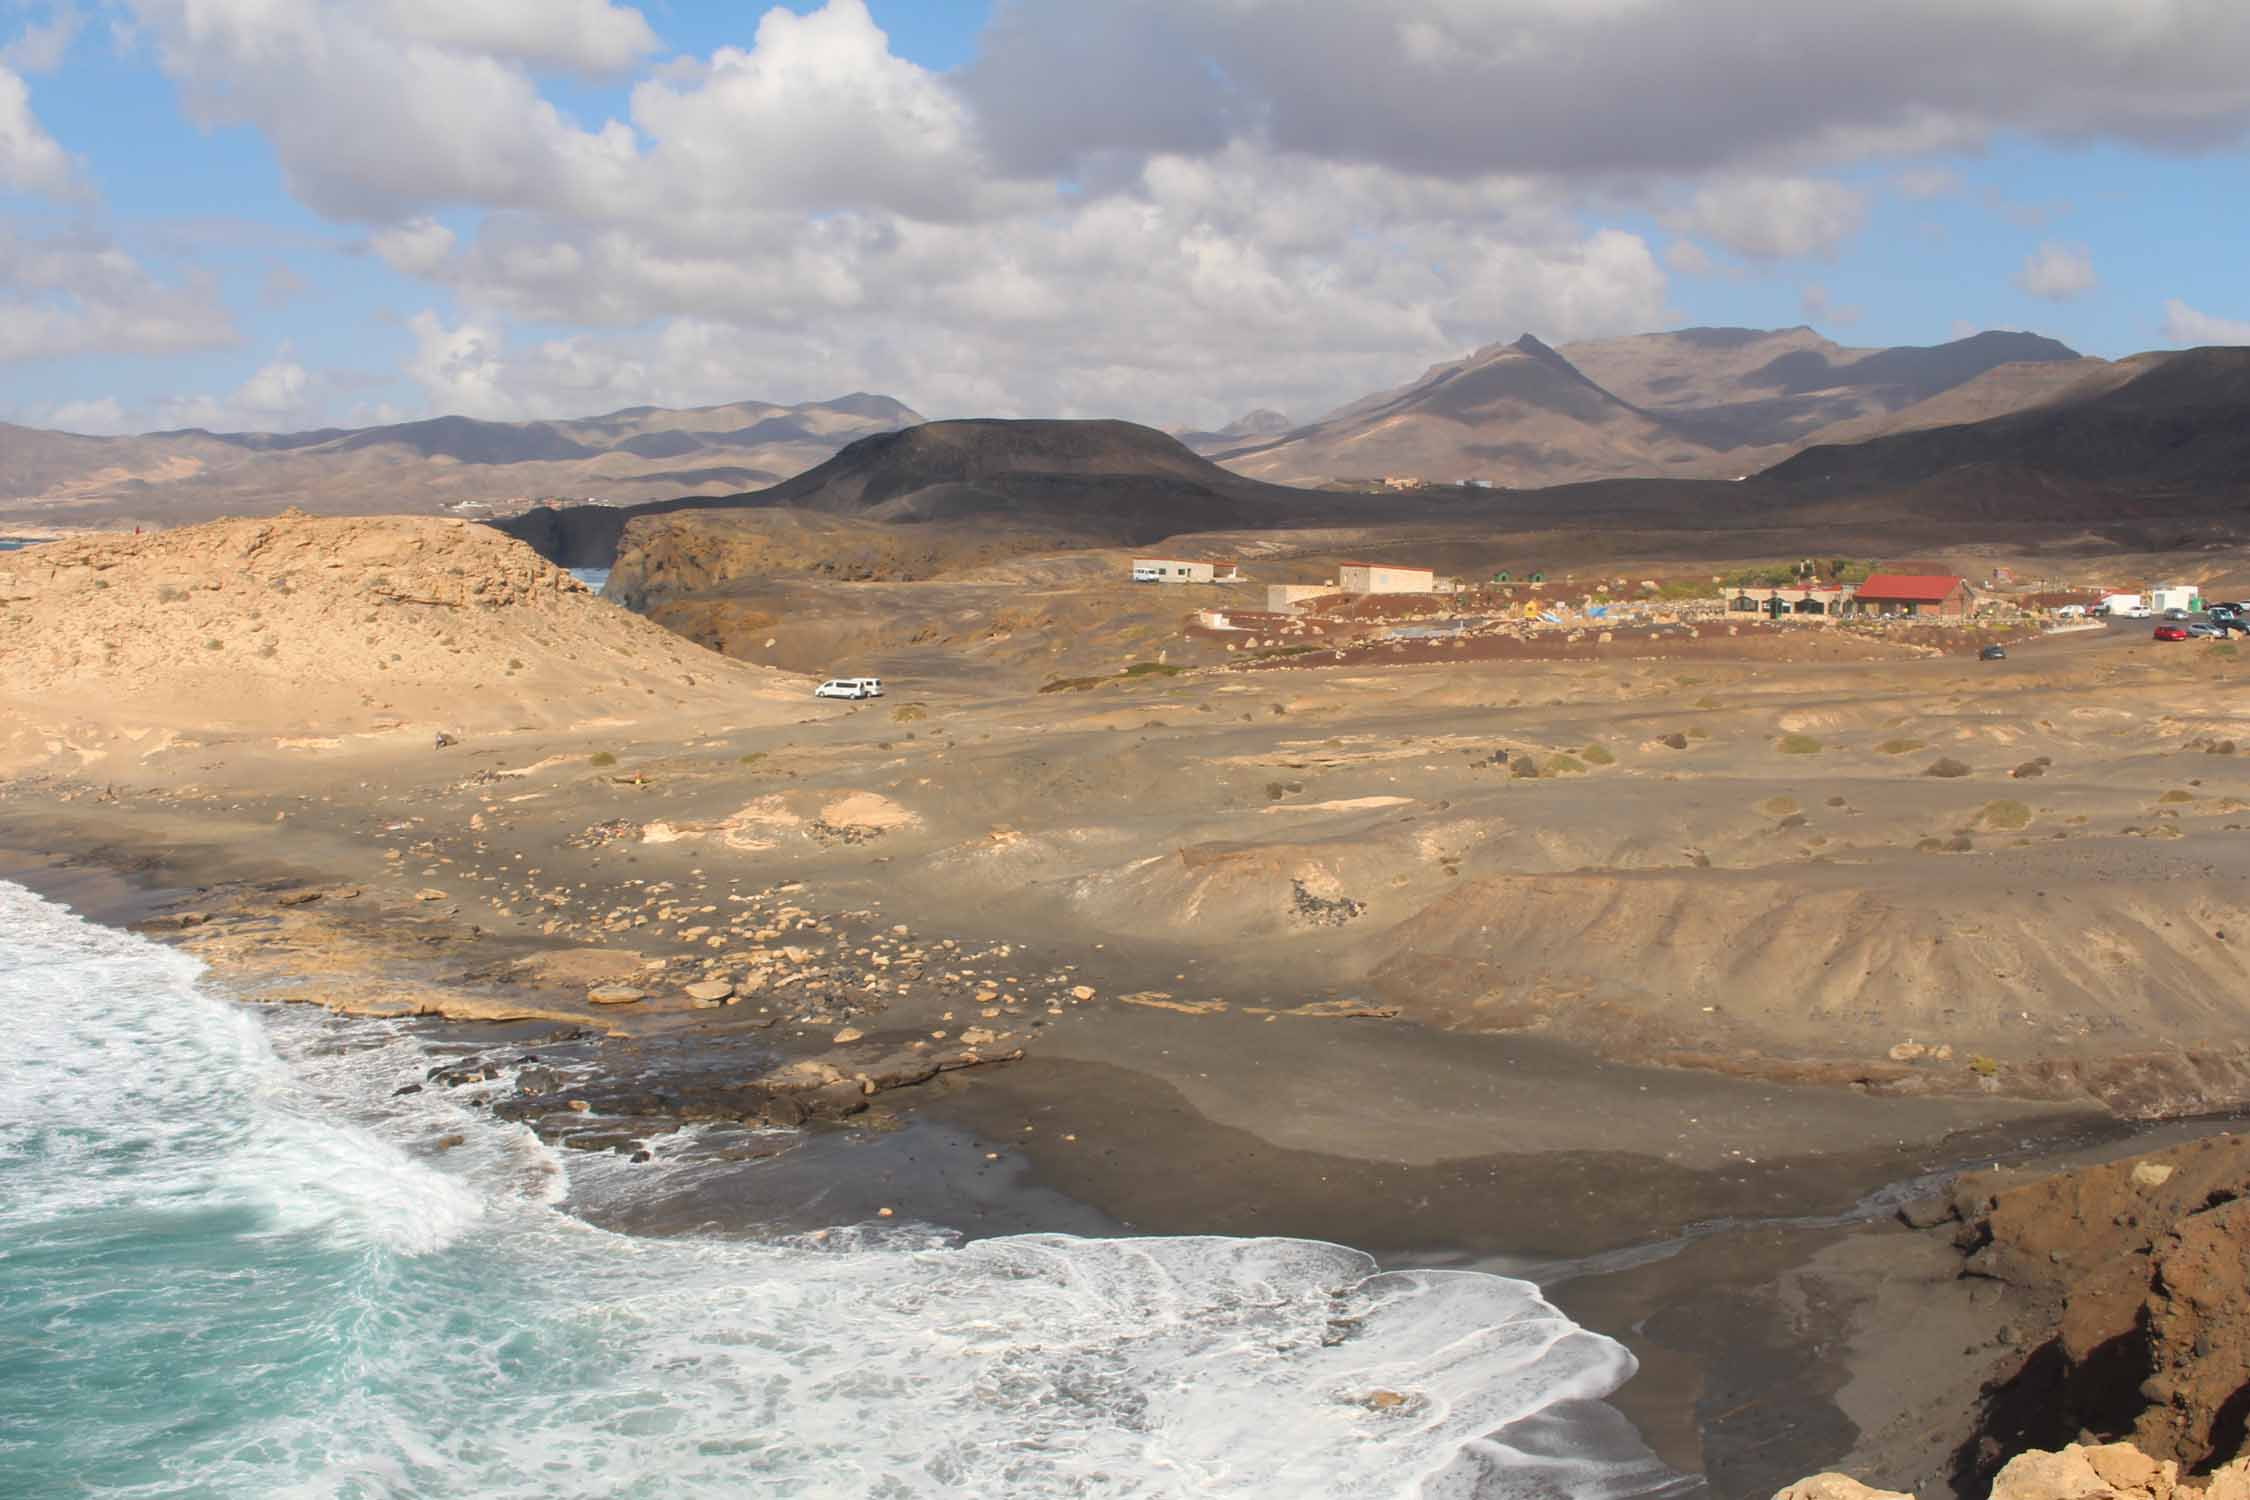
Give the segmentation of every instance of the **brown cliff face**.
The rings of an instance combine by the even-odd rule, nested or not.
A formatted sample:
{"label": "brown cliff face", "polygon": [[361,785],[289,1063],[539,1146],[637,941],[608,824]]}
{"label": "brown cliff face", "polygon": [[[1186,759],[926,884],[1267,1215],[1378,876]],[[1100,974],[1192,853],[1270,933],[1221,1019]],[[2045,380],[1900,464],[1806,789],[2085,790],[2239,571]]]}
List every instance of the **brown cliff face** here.
{"label": "brown cliff face", "polygon": [[1965,1493],[2010,1453],[2086,1439],[2129,1439],[2155,1458],[2176,1461],[2189,1473],[2210,1473],[2242,1452],[2250,1403],[2250,1137],[2225,1134],[2129,1160],[2032,1180],[2011,1172],[1967,1174],[1951,1190],[1966,1274],[1993,1278],[2025,1293],[2047,1333],[2013,1373],[1987,1391],[1980,1436],[1960,1452],[1955,1473]]}

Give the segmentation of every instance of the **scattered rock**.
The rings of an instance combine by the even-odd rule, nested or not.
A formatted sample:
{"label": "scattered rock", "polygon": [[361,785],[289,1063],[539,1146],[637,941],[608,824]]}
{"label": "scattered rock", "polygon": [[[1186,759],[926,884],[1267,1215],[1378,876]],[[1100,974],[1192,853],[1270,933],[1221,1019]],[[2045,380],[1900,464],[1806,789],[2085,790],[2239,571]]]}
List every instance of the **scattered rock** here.
{"label": "scattered rock", "polygon": [[618,984],[595,986],[586,993],[588,1002],[595,1005],[614,1006],[638,1003],[648,998],[646,992],[628,985]]}
{"label": "scattered rock", "polygon": [[423,888],[415,892],[414,899],[418,902],[435,902],[450,900],[448,893],[443,890],[434,888]]}
{"label": "scattered rock", "polygon": [[682,991],[690,1000],[702,1005],[721,1005],[735,995],[735,985],[729,980],[708,980],[689,984]]}

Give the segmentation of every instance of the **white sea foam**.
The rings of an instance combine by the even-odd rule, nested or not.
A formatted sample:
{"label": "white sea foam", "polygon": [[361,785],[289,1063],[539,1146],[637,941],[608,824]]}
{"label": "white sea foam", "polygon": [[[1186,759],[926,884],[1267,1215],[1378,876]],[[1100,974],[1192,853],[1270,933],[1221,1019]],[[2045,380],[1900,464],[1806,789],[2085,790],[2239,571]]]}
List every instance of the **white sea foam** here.
{"label": "white sea foam", "polygon": [[[1623,1349],[1568,1322],[1525,1283],[1463,1271],[1387,1273],[1343,1247],[1294,1240],[1004,1238],[957,1245],[936,1234],[843,1232],[780,1243],[621,1237],[558,1212],[564,1166],[527,1131],[466,1108],[443,1091],[393,1098],[418,1045],[398,1029],[287,1012],[264,1018],[201,993],[194,964],[138,939],[95,929],[0,884],[0,1493],[89,1488],[129,1496],[475,1497],[1344,1496],[1602,1496],[1651,1492],[1667,1478],[1593,1402],[1631,1373]],[[457,1151],[426,1150],[439,1133],[465,1137]]]}

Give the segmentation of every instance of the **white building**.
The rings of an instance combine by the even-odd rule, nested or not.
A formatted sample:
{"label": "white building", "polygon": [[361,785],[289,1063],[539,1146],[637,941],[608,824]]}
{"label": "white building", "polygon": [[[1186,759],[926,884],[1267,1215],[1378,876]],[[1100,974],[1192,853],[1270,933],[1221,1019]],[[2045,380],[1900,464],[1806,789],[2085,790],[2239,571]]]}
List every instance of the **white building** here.
{"label": "white building", "polygon": [[1433,570],[1365,563],[1347,562],[1338,567],[1338,584],[1341,592],[1361,594],[1427,594],[1435,591],[1436,582]]}
{"label": "white building", "polygon": [[2160,614],[2171,609],[2179,609],[2190,612],[2200,612],[2204,606],[2198,586],[2174,584],[2158,584],[2150,589],[2148,599],[2151,610]]}
{"label": "white building", "polygon": [[1133,559],[1131,577],[1133,582],[1184,583],[1238,582],[1241,578],[1237,564],[1231,561],[1194,560],[1152,557]]}

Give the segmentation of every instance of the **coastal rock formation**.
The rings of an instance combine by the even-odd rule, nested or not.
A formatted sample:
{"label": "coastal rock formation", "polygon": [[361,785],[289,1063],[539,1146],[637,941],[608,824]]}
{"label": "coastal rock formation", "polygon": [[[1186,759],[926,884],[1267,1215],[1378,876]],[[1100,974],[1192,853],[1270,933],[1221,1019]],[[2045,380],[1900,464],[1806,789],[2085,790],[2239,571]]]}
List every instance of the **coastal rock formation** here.
{"label": "coastal rock formation", "polygon": [[[2033,1450],[2018,1454],[1994,1477],[1988,1500],[2176,1500],[2250,1500],[2250,1460],[2238,1460],[2211,1473],[2207,1484],[2183,1482],[2178,1462],[2155,1460],[2130,1443],[2087,1445],[2073,1443],[2055,1451]],[[1913,1500],[1903,1492],[1875,1489],[1841,1474],[1825,1472],[1779,1490],[1773,1500]]]}
{"label": "coastal rock formation", "polygon": [[1988,1390],[1980,1440],[1958,1458],[1956,1473],[1984,1472],[2004,1453],[2090,1435],[2129,1439],[2148,1453],[2193,1473],[2209,1473],[2242,1451],[2250,1402],[2250,1137],[2223,1134],[2142,1157],[2034,1179],[2009,1171],[1966,1174],[1954,1183],[1948,1205],[1969,1276],[1993,1278],[2021,1294],[2049,1336],[2026,1341],[2031,1350],[2014,1373]]}
{"label": "coastal rock formation", "polygon": [[230,520],[142,535],[105,535],[60,541],[6,555],[0,570],[0,693],[11,699],[0,754],[25,759],[73,751],[82,758],[127,746],[142,756],[181,736],[223,732],[273,733],[287,749],[337,749],[339,734],[415,729],[425,748],[436,726],[441,746],[463,732],[634,720],[654,710],[739,711],[796,697],[792,678],[727,661],[593,596],[567,573],[488,527],[427,517],[316,518],[296,513],[265,520]]}

